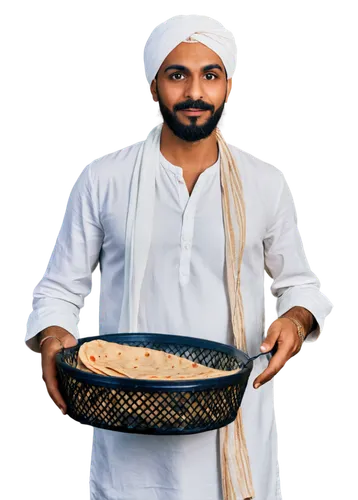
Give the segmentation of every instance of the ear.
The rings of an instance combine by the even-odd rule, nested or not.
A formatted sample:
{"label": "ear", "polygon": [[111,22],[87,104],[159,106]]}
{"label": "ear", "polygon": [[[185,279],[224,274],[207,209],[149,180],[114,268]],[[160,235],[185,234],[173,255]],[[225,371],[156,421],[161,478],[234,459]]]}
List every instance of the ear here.
{"label": "ear", "polygon": [[229,101],[228,100],[229,95],[231,91],[232,85],[232,78],[231,78],[227,80],[227,92],[225,102]]}
{"label": "ear", "polygon": [[150,86],[150,90],[154,101],[157,102],[158,102],[157,92],[156,87],[157,82],[156,79],[153,79]]}

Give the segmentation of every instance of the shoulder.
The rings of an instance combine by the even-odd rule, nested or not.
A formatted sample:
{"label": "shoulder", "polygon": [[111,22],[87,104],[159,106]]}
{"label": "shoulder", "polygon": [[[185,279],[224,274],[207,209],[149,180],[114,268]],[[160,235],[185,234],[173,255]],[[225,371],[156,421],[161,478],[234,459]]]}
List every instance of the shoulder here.
{"label": "shoulder", "polygon": [[266,222],[266,226],[270,225],[275,216],[279,202],[282,197],[282,193],[287,191],[287,184],[283,172],[278,168],[272,164],[256,157],[253,155],[235,146],[228,144],[229,147],[236,161],[237,166],[241,177],[248,207],[254,204],[253,210],[257,211],[259,206],[261,207],[262,215]]}
{"label": "shoulder", "polygon": [[112,178],[122,177],[124,181],[126,178],[130,179],[132,175],[136,159],[141,146],[144,141],[140,141],[123,148],[107,154],[93,160],[86,168],[90,177],[93,182],[105,182]]}
{"label": "shoulder", "polygon": [[228,144],[229,148],[236,160],[238,168],[245,176],[253,178],[265,183],[273,183],[282,182],[283,173],[276,166],[261,159],[233,145]]}
{"label": "shoulder", "polygon": [[108,195],[114,191],[123,197],[128,192],[132,177],[137,156],[141,145],[145,141],[140,141],[123,148],[104,155],[95,159],[85,166],[80,173],[73,187],[70,195],[72,198],[84,194],[94,199],[104,200]]}
{"label": "shoulder", "polygon": [[268,208],[271,204],[275,204],[275,200],[280,196],[286,184],[286,180],[282,171],[274,165],[256,157],[253,155],[235,146],[228,144],[230,150],[235,158],[238,169],[242,178],[244,189],[246,187],[250,194],[256,193],[265,203]]}

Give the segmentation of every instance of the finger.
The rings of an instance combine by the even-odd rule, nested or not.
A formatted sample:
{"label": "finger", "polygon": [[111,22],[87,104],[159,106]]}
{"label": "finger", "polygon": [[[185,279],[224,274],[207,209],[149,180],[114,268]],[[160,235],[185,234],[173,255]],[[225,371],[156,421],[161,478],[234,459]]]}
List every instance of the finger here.
{"label": "finger", "polygon": [[267,335],[260,348],[263,352],[272,350],[276,343],[280,335],[282,330],[282,325],[278,322],[276,321],[272,323],[267,332]]}
{"label": "finger", "polygon": [[56,354],[59,350],[46,350],[42,355],[42,363],[43,379],[46,385],[47,390],[50,396],[54,402],[61,410],[65,414],[67,410],[66,404],[59,390],[59,386],[57,378],[57,372],[55,358]]}
{"label": "finger", "polygon": [[64,400],[63,399],[58,387],[58,383],[52,381],[45,384],[49,395],[56,405],[59,407],[63,414],[66,414],[67,410],[66,404]]}
{"label": "finger", "polygon": [[271,380],[283,367],[286,363],[290,357],[290,346],[280,346],[275,355],[271,359],[266,369],[255,379],[254,384],[253,383],[255,389],[262,385]]}

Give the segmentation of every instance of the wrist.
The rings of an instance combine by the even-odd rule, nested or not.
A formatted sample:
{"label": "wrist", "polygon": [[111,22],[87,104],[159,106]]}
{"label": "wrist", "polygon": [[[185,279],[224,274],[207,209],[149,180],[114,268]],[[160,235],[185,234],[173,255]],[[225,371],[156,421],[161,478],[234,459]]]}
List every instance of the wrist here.
{"label": "wrist", "polygon": [[70,339],[76,338],[72,334],[63,328],[58,326],[50,326],[41,331],[37,334],[39,350],[41,353],[40,345],[42,341],[47,337],[56,337],[58,340],[54,338],[46,340],[46,344],[51,343],[60,345],[59,340],[65,348],[69,342],[71,345]]}
{"label": "wrist", "polygon": [[303,343],[304,342],[307,335],[305,331],[303,325],[296,319],[288,316],[284,319],[288,319],[296,326],[297,330],[297,334],[301,342],[301,347]]}
{"label": "wrist", "polygon": [[60,338],[64,338],[68,336],[73,336],[72,334],[63,328],[58,326],[50,326],[39,332],[38,335],[39,341],[40,341],[47,336],[52,336],[52,335],[56,336]]}
{"label": "wrist", "polygon": [[314,324],[315,319],[311,312],[305,308],[300,306],[294,306],[289,310],[285,313],[280,316],[281,318],[285,318],[298,321],[302,325],[305,338],[313,330]]}
{"label": "wrist", "polygon": [[[42,347],[45,342],[49,343],[54,340],[57,345],[56,348],[60,345],[62,350],[65,347],[62,339],[56,336],[52,335],[50,336],[45,336],[39,343],[39,350],[42,354]],[[52,347],[54,344],[54,342],[52,342]]]}

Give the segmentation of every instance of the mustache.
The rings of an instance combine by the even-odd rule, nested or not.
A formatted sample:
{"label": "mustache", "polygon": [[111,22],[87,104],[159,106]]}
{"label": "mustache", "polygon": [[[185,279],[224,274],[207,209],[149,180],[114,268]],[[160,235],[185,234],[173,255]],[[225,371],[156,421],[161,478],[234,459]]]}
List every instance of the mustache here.
{"label": "mustache", "polygon": [[176,104],[178,105],[174,106],[174,111],[184,110],[190,108],[194,109],[209,110],[213,111],[214,110],[214,106],[212,106],[202,101],[185,101],[187,102]]}

